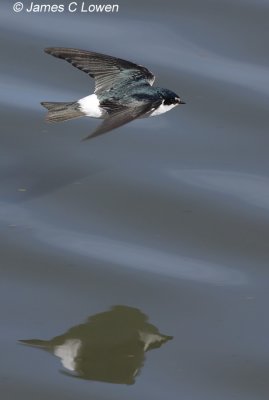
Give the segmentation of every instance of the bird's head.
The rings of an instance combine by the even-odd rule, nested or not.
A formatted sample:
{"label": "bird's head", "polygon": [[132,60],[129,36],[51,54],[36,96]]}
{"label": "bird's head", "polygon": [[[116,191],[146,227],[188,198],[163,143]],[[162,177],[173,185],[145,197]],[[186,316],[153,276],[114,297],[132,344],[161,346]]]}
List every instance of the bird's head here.
{"label": "bird's head", "polygon": [[173,92],[167,89],[162,89],[161,92],[161,97],[163,98],[164,102],[163,104],[166,105],[173,105],[186,104],[180,97],[180,96]]}

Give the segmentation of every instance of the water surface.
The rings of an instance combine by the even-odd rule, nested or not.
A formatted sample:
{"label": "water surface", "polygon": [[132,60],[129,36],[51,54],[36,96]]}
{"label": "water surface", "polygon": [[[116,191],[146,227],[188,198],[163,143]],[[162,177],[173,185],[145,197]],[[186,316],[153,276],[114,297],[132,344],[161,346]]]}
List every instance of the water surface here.
{"label": "water surface", "polygon": [[[1,45],[2,55],[0,69],[1,135],[0,158],[0,243],[1,347],[0,384],[2,396],[11,399],[127,399],[256,400],[268,398],[268,306],[269,169],[268,102],[269,96],[268,1],[197,0],[132,2],[120,0],[120,13],[107,15],[14,13],[10,1],[1,2]],[[40,101],[72,101],[87,95],[94,85],[86,75],[42,52],[48,46],[77,47],[115,55],[145,65],[157,75],[157,84],[179,93],[187,104],[160,117],[137,121],[92,141],[81,143],[80,139],[91,132],[98,121],[83,119],[56,125],[46,125]],[[21,345],[19,340],[40,340],[49,352]],[[114,316],[114,309],[124,310],[124,316]],[[102,322],[103,316],[109,316],[109,322]]]}

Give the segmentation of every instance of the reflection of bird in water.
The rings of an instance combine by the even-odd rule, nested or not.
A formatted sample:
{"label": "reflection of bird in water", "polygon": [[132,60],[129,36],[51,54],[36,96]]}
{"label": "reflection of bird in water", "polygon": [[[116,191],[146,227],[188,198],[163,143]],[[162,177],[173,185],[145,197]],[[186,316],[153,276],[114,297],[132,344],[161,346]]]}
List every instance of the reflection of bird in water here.
{"label": "reflection of bird in water", "polygon": [[35,339],[25,340],[20,340],[21,343],[37,347],[49,351],[60,358],[66,374],[84,379],[91,380],[118,383],[133,384],[138,373],[143,365],[146,351],[159,347],[164,343],[172,339],[172,336],[162,335],[155,326],[147,322],[147,316],[137,309],[125,306],[114,306],[111,310],[89,317],[87,321],[83,324],[70,328],[67,332],[48,341]]}

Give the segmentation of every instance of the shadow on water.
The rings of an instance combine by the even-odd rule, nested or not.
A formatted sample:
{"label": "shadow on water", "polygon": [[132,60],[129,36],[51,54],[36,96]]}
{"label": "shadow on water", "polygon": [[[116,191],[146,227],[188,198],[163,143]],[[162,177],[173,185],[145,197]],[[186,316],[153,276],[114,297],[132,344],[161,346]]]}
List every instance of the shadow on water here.
{"label": "shadow on water", "polygon": [[42,340],[36,339],[24,340],[20,340],[21,343],[45,350],[60,358],[62,364],[65,369],[63,373],[69,376],[89,380],[131,385],[135,383],[135,378],[141,370],[144,364],[145,357],[145,353],[150,350],[161,347],[161,345],[174,337],[161,334],[157,328],[148,322],[148,317],[138,309],[126,306],[117,305],[113,307],[108,311],[89,316],[85,323],[73,327],[63,334],[55,337],[50,340]]}

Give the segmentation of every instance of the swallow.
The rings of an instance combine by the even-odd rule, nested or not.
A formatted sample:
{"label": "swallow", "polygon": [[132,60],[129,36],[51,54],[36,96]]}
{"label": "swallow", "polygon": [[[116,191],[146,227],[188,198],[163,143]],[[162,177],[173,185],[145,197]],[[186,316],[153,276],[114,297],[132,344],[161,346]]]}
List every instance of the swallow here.
{"label": "swallow", "polygon": [[138,118],[157,116],[166,112],[181,104],[185,104],[178,95],[167,89],[152,86],[155,80],[155,76],[145,67],[122,59],[99,53],[69,48],[63,48],[51,47],[44,50],[47,53],[55,57],[65,60],[88,75],[95,80],[95,88],[94,93],[73,102],[41,102],[41,105],[45,107],[48,111],[46,121],[51,122],[61,122],[67,120],[84,116],[103,119],[103,122],[89,135],[82,140],[87,140],[103,134],[128,123]]}

